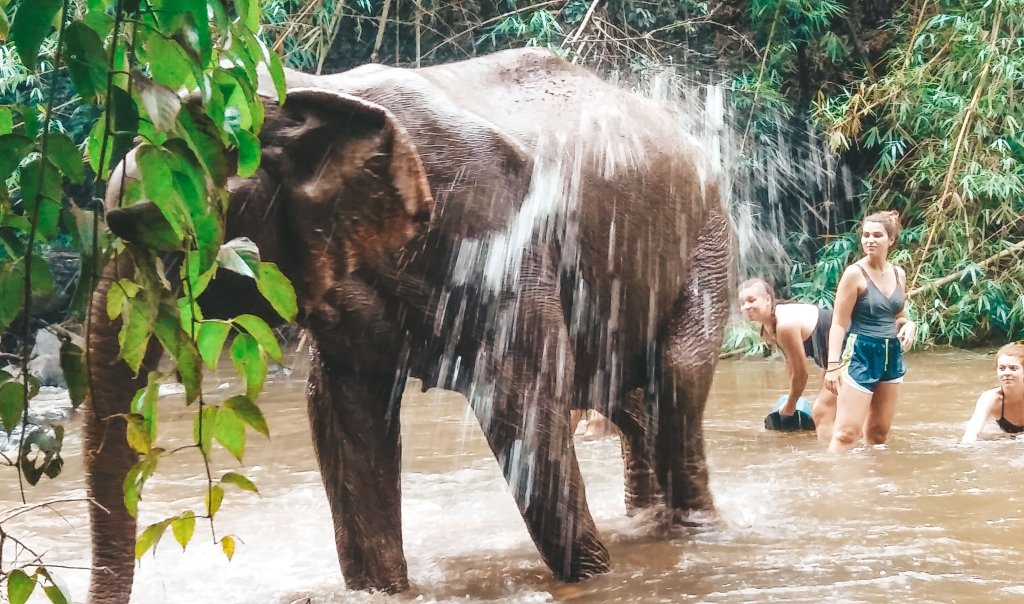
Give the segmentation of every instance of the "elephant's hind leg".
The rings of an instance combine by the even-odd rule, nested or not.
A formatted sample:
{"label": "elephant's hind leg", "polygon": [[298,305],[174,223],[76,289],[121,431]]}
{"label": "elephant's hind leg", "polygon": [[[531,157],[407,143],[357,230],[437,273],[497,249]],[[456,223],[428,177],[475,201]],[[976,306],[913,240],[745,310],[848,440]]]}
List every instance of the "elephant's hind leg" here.
{"label": "elephant's hind leg", "polygon": [[92,604],[120,604],[128,602],[131,595],[135,564],[134,552],[137,522],[124,506],[123,485],[127,473],[138,460],[138,455],[128,446],[124,417],[130,410],[130,403],[136,392],[146,384],[147,370],[157,367],[161,350],[153,337],[145,355],[142,370],[136,376],[120,357],[118,336],[122,323],[120,319],[110,320],[107,314],[107,293],[117,279],[133,277],[133,265],[127,254],[120,254],[106,266],[92,300],[87,325],[88,367],[91,389],[84,416],[84,456],[87,469],[86,481],[90,498],[89,511],[92,540],[92,565],[88,601]]}
{"label": "elephant's hind leg", "polygon": [[308,393],[308,406],[315,448],[333,517],[336,545],[343,576],[349,589],[381,591],[394,593],[408,589],[407,564],[403,553],[400,472],[401,456],[399,410],[398,400],[393,400],[395,381],[380,375],[360,375],[357,364],[334,358],[327,350],[319,350],[313,345]]}
{"label": "elephant's hind leg", "polygon": [[629,391],[623,399],[623,404],[611,412],[610,420],[620,429],[623,461],[624,465],[625,499],[627,514],[632,516],[640,511],[663,502],[655,471],[653,427],[643,391],[639,388]]}

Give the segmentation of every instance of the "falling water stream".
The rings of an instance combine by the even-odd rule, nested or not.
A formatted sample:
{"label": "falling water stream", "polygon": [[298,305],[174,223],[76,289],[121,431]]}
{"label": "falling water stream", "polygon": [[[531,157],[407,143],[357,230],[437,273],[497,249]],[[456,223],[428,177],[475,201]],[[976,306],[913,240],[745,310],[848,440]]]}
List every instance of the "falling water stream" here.
{"label": "falling water stream", "polygon": [[[705,420],[712,489],[722,519],[718,527],[668,530],[653,517],[625,517],[618,439],[576,440],[590,506],[614,561],[612,573],[577,585],[558,584],[540,560],[464,397],[447,391],[407,392],[402,406],[405,547],[413,589],[394,602],[737,602],[1020,601],[1024,596],[1024,579],[1017,569],[1024,550],[1024,499],[1015,479],[1024,469],[1022,443],[1004,437],[961,448],[957,443],[977,393],[994,382],[991,356],[961,351],[913,354],[889,445],[839,457],[824,453],[811,435],[765,432],[761,420],[786,381],[781,360],[725,360],[719,365]],[[299,361],[292,375],[273,378],[262,398],[273,438],[251,437],[244,470],[225,454],[216,458],[219,467],[240,469],[259,485],[261,496],[231,490],[216,523],[218,534],[234,534],[241,543],[231,563],[211,541],[208,526],[198,522],[194,541],[184,554],[169,535],[138,565],[134,603],[204,603],[385,602],[393,599],[344,590],[334,548],[332,526],[310,441],[304,398],[304,369]],[[54,565],[85,566],[90,556],[84,503],[65,503],[3,524],[5,530],[30,544]],[[143,525],[189,509],[201,510],[205,473],[197,456],[185,451],[148,484],[139,510]],[[30,501],[84,496],[79,419],[69,423],[64,474],[29,491]],[[161,436],[170,447],[185,443],[191,432],[191,412],[184,413],[179,394],[162,398]],[[85,597],[86,571],[55,568],[77,599]],[[15,505],[18,487],[11,473],[4,473],[3,507]]]}

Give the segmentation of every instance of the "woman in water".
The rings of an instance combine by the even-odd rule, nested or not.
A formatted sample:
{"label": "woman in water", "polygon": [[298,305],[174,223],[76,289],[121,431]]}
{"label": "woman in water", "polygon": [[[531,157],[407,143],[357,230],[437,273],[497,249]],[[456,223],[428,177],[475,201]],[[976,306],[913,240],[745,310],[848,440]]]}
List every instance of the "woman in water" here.
{"label": "woman in water", "polygon": [[[761,325],[761,336],[767,343],[778,346],[785,358],[790,379],[790,384],[786,402],[779,410],[780,415],[789,417],[795,413],[797,403],[807,385],[808,373],[805,357],[812,358],[819,367],[825,369],[827,357],[827,340],[832,319],[832,311],[812,304],[777,302],[771,287],[762,278],[753,278],[745,281],[739,285],[739,304],[746,318]],[[836,396],[822,387],[814,400],[812,414],[819,441],[829,443],[836,410]]]}
{"label": "woman in water", "polygon": [[900,388],[905,372],[902,353],[914,342],[916,327],[905,315],[905,272],[888,261],[888,254],[897,241],[899,230],[898,213],[881,212],[867,216],[862,223],[860,241],[864,256],[845,270],[838,285],[829,340],[829,354],[824,380],[826,388],[838,394],[836,419],[829,449],[835,453],[856,447],[862,436],[868,445],[884,443],[890,429]]}
{"label": "woman in water", "polygon": [[1015,343],[1001,347],[997,353],[996,366],[996,375],[999,382],[999,387],[987,390],[980,395],[977,401],[974,413],[968,423],[961,442],[972,443],[976,441],[988,417],[994,418],[999,428],[1005,433],[1016,434],[1024,432],[1024,345]]}

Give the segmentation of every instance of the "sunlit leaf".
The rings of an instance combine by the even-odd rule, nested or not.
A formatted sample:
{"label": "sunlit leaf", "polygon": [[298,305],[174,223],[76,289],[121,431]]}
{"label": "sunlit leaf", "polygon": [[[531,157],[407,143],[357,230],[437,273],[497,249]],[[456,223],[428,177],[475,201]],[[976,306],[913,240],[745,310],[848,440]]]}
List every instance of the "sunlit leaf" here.
{"label": "sunlit leaf", "polygon": [[248,396],[242,395],[237,395],[224,400],[223,407],[230,409],[247,424],[257,431],[265,436],[269,437],[269,429],[264,416],[260,409]]}
{"label": "sunlit leaf", "polygon": [[187,511],[172,521],[171,527],[173,535],[184,551],[193,536],[195,528],[195,514],[191,511]]}
{"label": "sunlit leaf", "polygon": [[127,311],[122,317],[124,322],[119,333],[120,348],[123,359],[134,372],[138,372],[147,348],[156,318],[156,308],[143,299],[131,298],[126,307]]}
{"label": "sunlit leaf", "polygon": [[296,295],[290,282],[275,264],[268,262],[260,262],[257,271],[257,288],[278,314],[288,322],[294,322],[298,312]]}
{"label": "sunlit leaf", "polygon": [[203,408],[201,413],[195,415],[193,433],[194,441],[199,444],[202,452],[207,455],[209,454],[213,437],[216,431],[216,425],[219,407],[208,405]]}
{"label": "sunlit leaf", "polygon": [[259,494],[256,485],[251,480],[240,474],[233,472],[226,472],[221,479],[221,483],[233,485],[242,490]]}
{"label": "sunlit leaf", "polygon": [[208,320],[200,323],[197,338],[197,345],[201,357],[207,366],[212,370],[216,370],[220,355],[224,344],[232,326],[227,322],[215,320]]}
{"label": "sunlit leaf", "polygon": [[152,76],[154,81],[168,88],[173,92],[186,83],[191,75],[192,71],[189,61],[176,41],[165,37],[159,33],[155,32],[146,36],[143,43],[150,66]]}
{"label": "sunlit leaf", "polygon": [[23,65],[31,71],[35,70],[37,57],[42,42],[50,30],[54,19],[62,4],[62,0],[33,0],[20,3],[9,33],[10,41],[14,43]]}
{"label": "sunlit leaf", "polygon": [[259,139],[251,133],[245,130],[237,131],[238,161],[238,175],[242,177],[248,177],[255,173],[259,166],[261,157]]}
{"label": "sunlit leaf", "polygon": [[127,442],[132,449],[140,454],[146,454],[150,451],[152,444],[145,420],[141,415],[133,413],[126,416],[126,420],[127,424],[126,433]]}
{"label": "sunlit leaf", "polygon": [[259,344],[269,356],[279,363],[283,360],[281,350],[276,337],[273,331],[264,320],[253,315],[244,314],[238,316],[234,320],[237,324],[241,325],[247,332],[255,338]]}
{"label": "sunlit leaf", "polygon": [[135,555],[136,559],[140,559],[148,550],[157,546],[168,526],[169,521],[163,521],[148,526],[136,540],[135,551]]}
{"label": "sunlit leaf", "polygon": [[26,602],[36,586],[36,580],[34,576],[30,576],[20,569],[14,569],[7,574],[7,594],[10,604],[23,604]]}
{"label": "sunlit leaf", "polygon": [[261,391],[265,380],[268,366],[266,359],[255,338],[247,334],[239,334],[234,338],[229,351],[230,356],[238,373],[246,384],[246,393],[251,399],[255,399]]}
{"label": "sunlit leaf", "polygon": [[205,499],[207,514],[210,518],[214,518],[221,505],[223,500],[224,494],[223,488],[218,485],[214,485],[208,492]]}
{"label": "sunlit leaf", "polygon": [[228,559],[231,560],[235,551],[236,547],[234,538],[230,536],[226,536],[221,539],[221,546],[223,551]]}
{"label": "sunlit leaf", "polygon": [[121,315],[123,304],[126,299],[135,296],[139,291],[141,287],[129,279],[122,278],[110,285],[107,295],[107,312],[108,318],[112,320]]}
{"label": "sunlit leaf", "polygon": [[218,413],[214,434],[215,439],[230,453],[240,462],[243,456],[246,442],[245,426],[241,418],[229,408],[223,406]]}

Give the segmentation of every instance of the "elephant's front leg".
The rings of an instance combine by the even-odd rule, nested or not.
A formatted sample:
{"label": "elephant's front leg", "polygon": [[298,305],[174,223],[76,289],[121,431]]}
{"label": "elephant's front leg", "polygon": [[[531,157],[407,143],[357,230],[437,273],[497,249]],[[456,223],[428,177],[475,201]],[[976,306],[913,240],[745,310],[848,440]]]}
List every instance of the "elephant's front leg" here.
{"label": "elephant's front leg", "polygon": [[[533,278],[525,268],[520,283],[521,297],[505,309],[506,313],[496,333],[511,334],[490,348],[487,366],[493,389],[478,383],[471,399],[489,443],[507,480],[529,531],[542,557],[557,578],[567,581],[579,580],[609,571],[609,554],[601,542],[586,502],[585,491],[573,445],[569,417],[574,360],[557,295],[543,292],[556,292],[553,279]],[[493,396],[479,396],[480,391],[492,391]]]}
{"label": "elephant's front leg", "polygon": [[136,376],[120,357],[118,334],[122,323],[120,319],[112,321],[107,314],[107,294],[113,283],[120,278],[131,278],[134,272],[132,262],[126,254],[121,254],[105,267],[99,286],[94,293],[87,323],[88,367],[91,389],[85,410],[84,458],[87,470],[86,481],[90,499],[89,510],[92,540],[92,565],[88,601],[94,604],[120,604],[129,602],[134,575],[135,555],[136,519],[128,513],[124,505],[123,486],[126,475],[139,458],[127,443],[124,415],[129,412],[131,400],[139,388],[145,386],[147,370],[155,368],[159,360],[160,350],[153,339],[144,357],[143,368]]}
{"label": "elephant's front leg", "polygon": [[642,510],[657,505],[663,501],[655,470],[654,437],[655,430],[651,420],[643,390],[638,388],[627,392],[623,399],[623,404],[612,410],[610,419],[619,428],[621,435],[621,444],[624,467],[625,503],[628,515],[633,515]]}
{"label": "elephant's front leg", "polygon": [[308,406],[316,452],[333,517],[336,545],[343,575],[349,589],[375,590],[393,593],[408,589],[407,566],[403,551],[400,474],[401,456],[399,410],[400,387],[396,387],[394,374],[361,374],[357,363],[334,357],[329,349],[318,350],[319,342],[312,347],[308,397]]}

